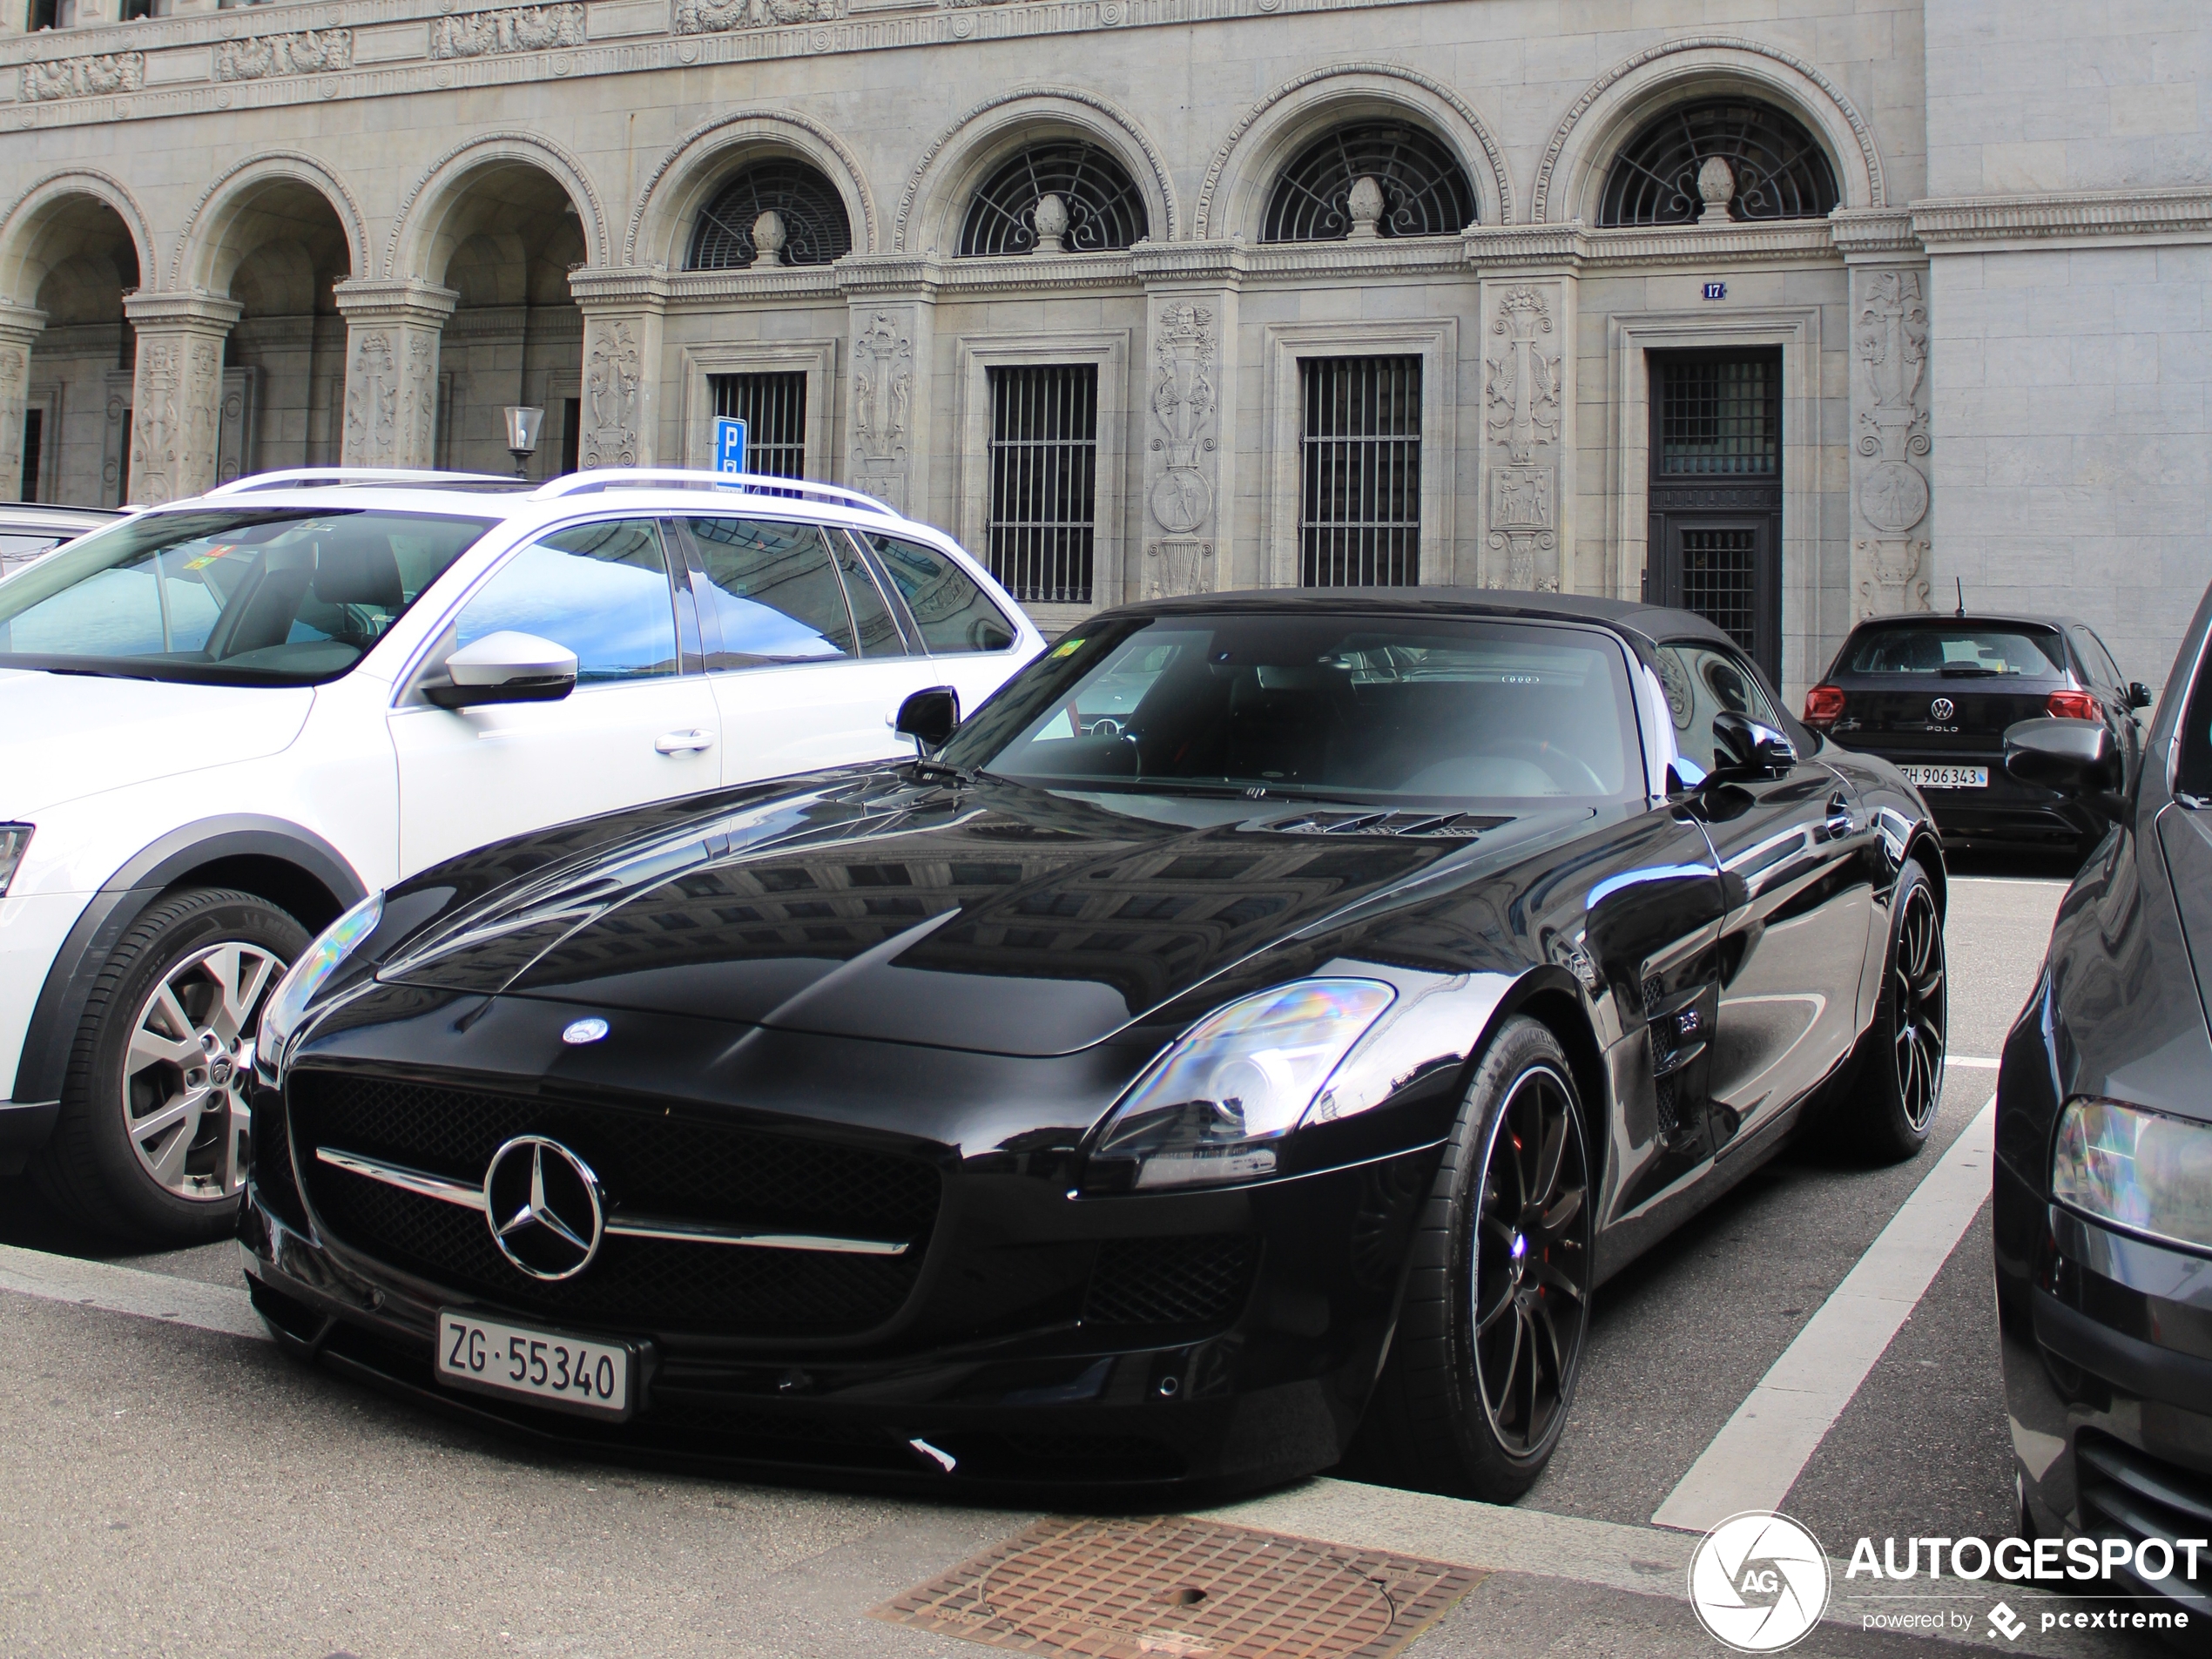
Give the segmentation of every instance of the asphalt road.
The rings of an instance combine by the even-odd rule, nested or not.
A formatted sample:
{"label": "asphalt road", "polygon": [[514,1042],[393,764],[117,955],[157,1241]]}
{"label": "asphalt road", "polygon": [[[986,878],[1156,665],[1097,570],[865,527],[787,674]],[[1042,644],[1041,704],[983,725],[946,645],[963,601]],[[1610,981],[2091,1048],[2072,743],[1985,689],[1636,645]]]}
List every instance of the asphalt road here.
{"label": "asphalt road", "polygon": [[[867,1620],[865,1609],[1016,1532],[1034,1516],[950,1504],[655,1475],[529,1452],[281,1359],[266,1342],[0,1290],[0,1374],[9,1380],[0,1451],[0,1651],[10,1655],[388,1656],[448,1654],[863,1656],[979,1653],[971,1643]],[[1319,1481],[1239,1507],[1245,1523],[1499,1568],[1411,1649],[1417,1659],[1496,1654],[1717,1654],[1680,1597],[1689,1535],[1651,1527],[1652,1514],[1993,1091],[1994,1070],[1953,1063],[1930,1150],[1902,1167],[1797,1156],[1771,1166],[1603,1290],[1575,1418],[1551,1470],[1517,1511],[1501,1511]],[[2008,1534],[2013,1514],[1988,1271],[1986,1205],[1794,1484],[1785,1504],[1841,1560],[1858,1536]],[[1949,927],[1954,1056],[1993,1058],[2033,981],[2063,882],[2017,872],[1954,880]],[[226,1285],[238,1283],[234,1246],[119,1258],[55,1225],[20,1184],[0,1188],[0,1242]],[[1798,1651],[1871,1656],[1941,1651],[1939,1643],[1859,1630],[1856,1615],[1822,1625]],[[2101,1655],[2147,1651],[2116,1638],[2031,1635],[2005,1651]],[[1988,1594],[1954,1599],[1977,1622],[1961,1639],[1986,1649]]]}

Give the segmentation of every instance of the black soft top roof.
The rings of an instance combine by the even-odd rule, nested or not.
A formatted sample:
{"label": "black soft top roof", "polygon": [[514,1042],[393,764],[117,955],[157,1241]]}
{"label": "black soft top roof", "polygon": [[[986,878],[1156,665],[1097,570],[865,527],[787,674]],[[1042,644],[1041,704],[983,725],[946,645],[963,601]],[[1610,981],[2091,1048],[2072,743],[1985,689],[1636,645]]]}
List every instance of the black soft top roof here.
{"label": "black soft top roof", "polygon": [[1434,615],[1592,623],[1651,643],[1697,637],[1733,647],[1734,642],[1716,625],[1690,611],[1613,598],[1474,588],[1424,586],[1251,590],[1155,599],[1114,607],[1086,620],[1085,626],[1121,616],[1181,616],[1291,611],[1409,617]]}

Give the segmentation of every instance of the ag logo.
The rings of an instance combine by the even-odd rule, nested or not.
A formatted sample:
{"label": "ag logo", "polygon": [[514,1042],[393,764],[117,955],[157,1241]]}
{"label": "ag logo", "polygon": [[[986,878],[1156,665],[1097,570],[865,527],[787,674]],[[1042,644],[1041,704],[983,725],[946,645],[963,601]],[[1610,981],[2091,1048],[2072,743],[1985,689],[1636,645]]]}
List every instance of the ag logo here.
{"label": "ag logo", "polygon": [[1955,717],[1956,708],[1952,700],[1946,697],[1939,697],[1933,699],[1929,709],[1930,720],[1938,724],[1948,723]]}
{"label": "ag logo", "polygon": [[1702,1624],[1717,1641],[1739,1652],[1764,1654],[1779,1651],[1797,1642],[1812,1629],[1827,1605],[1831,1570],[1822,1548],[1810,1532],[1787,1516],[1755,1510],[1730,1517],[1708,1533],[1693,1555],[1689,1579],[1689,1600]]}

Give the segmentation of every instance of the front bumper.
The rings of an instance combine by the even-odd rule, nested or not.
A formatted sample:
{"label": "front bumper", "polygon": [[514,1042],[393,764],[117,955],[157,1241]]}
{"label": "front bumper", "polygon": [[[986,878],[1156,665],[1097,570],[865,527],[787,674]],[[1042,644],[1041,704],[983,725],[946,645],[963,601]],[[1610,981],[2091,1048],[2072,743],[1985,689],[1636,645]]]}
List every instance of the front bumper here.
{"label": "front bumper", "polygon": [[[2212,1540],[2212,1260],[2144,1243],[2092,1224],[2049,1203],[2012,1167],[2000,1160],[1993,1188],[1997,1285],[2004,1383],[2022,1496],[2038,1531],[2124,1540]],[[2212,1621],[2212,1556],[2202,1551],[2194,1583],[2179,1568],[2161,1580],[2127,1580],[2130,1593],[2162,1597],[2201,1629]]]}
{"label": "front bumper", "polygon": [[[615,1041],[564,1054],[561,1064],[621,1070],[630,1035],[673,1086],[694,1089],[675,1119],[846,1146],[899,1147],[936,1163],[942,1191],[914,1272],[859,1322],[791,1320],[791,1296],[745,1292],[779,1329],[703,1309],[707,1299],[656,1287],[658,1314],[586,1294],[604,1260],[564,1286],[565,1303],[515,1274],[484,1276],[481,1212],[447,1208],[468,1244],[453,1271],[361,1243],[362,1220],[290,1133],[312,1139],[321,1108],[256,1090],[254,1163],[239,1232],[256,1304],[288,1346],[445,1406],[541,1439],[679,1462],[1005,1487],[1156,1489],[1187,1481],[1224,1488],[1271,1483],[1329,1467],[1349,1445],[1386,1351],[1416,1217],[1440,1155],[1438,1109],[1447,1123],[1453,1079],[1439,1079],[1437,1102],[1376,1109],[1376,1143],[1332,1167],[1235,1189],[1077,1197],[1072,1191],[1079,1128],[1038,1129],[1051,1113],[1087,1124],[1144,1058],[1087,1054],[1038,1062],[766,1033],[732,1066],[727,1033],[704,1022],[624,1019]],[[524,1325],[641,1342],[648,1356],[638,1413],[619,1425],[445,1389],[433,1375],[433,1332],[442,1306]],[[568,1134],[604,1170],[620,1168],[621,1146],[590,1138],[664,1120],[595,1098],[572,1077],[563,1100],[523,1096],[518,1110],[568,1114],[525,1129]],[[574,1010],[496,1003],[453,1047],[518,1053]],[[332,1040],[385,1077],[415,1040],[390,1025]],[[728,1244],[784,1282],[813,1271],[805,1258]],[[950,1471],[914,1440],[952,1457]]]}
{"label": "front bumper", "polygon": [[56,1096],[41,1089],[26,1088],[18,1075],[36,1006],[88,900],[84,894],[39,894],[0,898],[0,1156],[37,1149],[45,1142],[58,1109]]}

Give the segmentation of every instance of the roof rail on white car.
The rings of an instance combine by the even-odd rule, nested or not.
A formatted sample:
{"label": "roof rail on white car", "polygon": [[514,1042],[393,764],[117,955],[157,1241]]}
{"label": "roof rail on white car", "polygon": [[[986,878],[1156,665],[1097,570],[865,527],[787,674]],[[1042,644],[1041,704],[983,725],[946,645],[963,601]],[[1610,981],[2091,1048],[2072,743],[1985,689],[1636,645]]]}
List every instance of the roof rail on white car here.
{"label": "roof rail on white car", "polygon": [[609,468],[565,475],[546,482],[531,494],[536,498],[553,498],[631,486],[670,486],[752,490],[849,505],[894,518],[904,516],[881,500],[856,491],[811,480],[779,475],[717,472],[697,469],[641,468]]}
{"label": "roof rail on white car", "polygon": [[204,492],[207,496],[222,496],[320,482],[385,482],[390,483],[513,482],[514,479],[491,475],[436,470],[341,467],[325,467],[279,469],[246,475]]}

